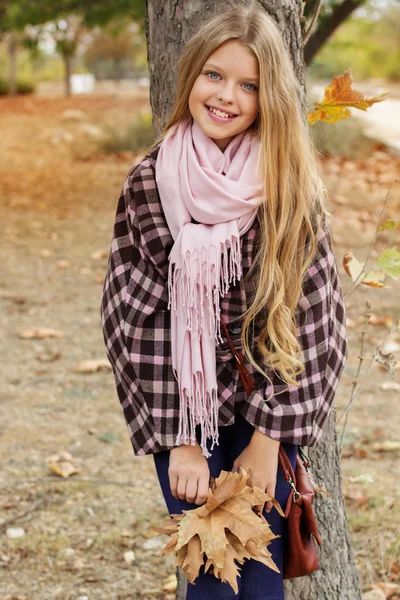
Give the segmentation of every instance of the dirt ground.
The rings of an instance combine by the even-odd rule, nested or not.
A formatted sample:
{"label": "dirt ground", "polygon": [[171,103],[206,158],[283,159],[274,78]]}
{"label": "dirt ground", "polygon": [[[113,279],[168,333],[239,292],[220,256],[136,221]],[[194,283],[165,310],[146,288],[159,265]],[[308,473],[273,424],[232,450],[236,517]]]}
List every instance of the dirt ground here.
{"label": "dirt ground", "polygon": [[[0,599],[60,600],[173,600],[173,555],[158,556],[167,539],[151,531],[168,516],[151,456],[134,457],[116,394],[112,374],[107,368],[83,374],[76,369],[84,360],[105,360],[100,320],[100,299],[118,195],[127,172],[137,157],[131,153],[109,156],[80,153],[105,118],[130,121],[137,111],[149,108],[146,91],[129,96],[103,95],[65,99],[58,97],[28,97],[15,100],[0,99],[0,196],[2,220],[1,334],[3,375],[0,402],[0,507]],[[395,552],[400,538],[399,387],[399,369],[394,368],[394,378],[375,361],[349,415],[342,458],[342,471],[349,525],[364,592],[385,581],[400,585],[400,556]],[[374,154],[357,163],[336,158],[324,161],[324,179],[330,194],[331,227],[344,291],[351,287],[341,261],[350,248],[360,260],[366,257],[386,194],[398,174],[400,160],[379,147]],[[365,334],[361,379],[377,346],[381,343],[399,309],[397,281],[388,280],[389,289],[362,288],[346,295],[350,357],[336,396],[338,418],[348,404],[360,360],[362,320],[368,300],[374,317]],[[60,477],[48,465],[57,455],[80,470],[66,478]],[[398,186],[392,191],[385,216],[398,219],[400,198]],[[384,348],[398,359],[400,344],[399,329],[391,333]],[[50,328],[63,337],[29,338],[31,328]],[[381,232],[378,237],[376,256],[392,239],[393,232]]]}

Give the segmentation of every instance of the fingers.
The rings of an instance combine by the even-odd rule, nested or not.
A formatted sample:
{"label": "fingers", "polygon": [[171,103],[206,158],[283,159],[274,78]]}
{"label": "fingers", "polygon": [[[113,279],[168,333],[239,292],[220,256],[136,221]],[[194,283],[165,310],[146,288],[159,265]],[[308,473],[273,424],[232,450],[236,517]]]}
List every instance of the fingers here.
{"label": "fingers", "polygon": [[246,471],[247,475],[249,475],[249,478],[247,482],[247,485],[250,485],[249,481],[251,481],[252,472],[251,468],[247,467],[246,468],[238,462],[234,461],[232,465],[231,472],[234,473],[240,473],[240,468],[241,466],[243,470]]}
{"label": "fingers", "polygon": [[[247,483],[248,486],[253,487],[257,487],[260,489],[266,491],[264,492],[275,499],[276,480],[273,481],[266,484],[257,479],[253,481],[249,480]],[[270,512],[273,506],[271,501],[266,501],[265,504],[259,505],[254,505],[254,509],[258,512],[262,512],[265,510],[266,514]]]}
{"label": "fingers", "polygon": [[172,496],[177,499],[178,498],[177,489],[178,477],[177,473],[173,472],[169,472],[170,487]]}
{"label": "fingers", "polygon": [[170,486],[171,492],[174,498],[186,501],[189,503],[193,503],[197,505],[202,505],[207,500],[207,496],[209,485],[209,476],[204,475],[199,478],[180,476],[171,473],[170,478]]}
{"label": "fingers", "polygon": [[200,505],[204,503],[207,499],[208,492],[209,486],[209,477],[208,475],[206,476],[200,477],[198,481],[197,492],[197,496],[195,500],[195,505]]}
{"label": "fingers", "polygon": [[177,489],[177,495],[179,499],[184,500],[186,499],[186,492],[187,478],[183,476],[179,476],[178,478]]}
{"label": "fingers", "polygon": [[194,478],[191,478],[186,481],[186,493],[185,497],[187,502],[192,503],[193,503],[197,496],[198,484],[198,479]]}
{"label": "fingers", "polygon": [[[275,481],[266,486],[265,492],[272,497],[275,498],[276,479]],[[265,504],[265,510],[268,514],[270,512],[273,506],[271,501],[267,501]]]}

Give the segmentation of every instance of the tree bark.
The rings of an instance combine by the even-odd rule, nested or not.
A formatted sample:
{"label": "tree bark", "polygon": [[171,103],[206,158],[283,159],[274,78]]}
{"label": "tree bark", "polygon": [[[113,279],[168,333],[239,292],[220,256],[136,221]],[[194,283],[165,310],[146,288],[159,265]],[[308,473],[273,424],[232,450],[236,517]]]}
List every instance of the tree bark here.
{"label": "tree bark", "polygon": [[67,97],[71,96],[71,62],[72,56],[68,53],[64,54],[63,53],[64,69],[65,94]]}
{"label": "tree bark", "polygon": [[[342,491],[340,464],[335,432],[335,411],[332,410],[323,441],[314,449],[307,449],[316,482],[331,493],[331,497],[321,494],[316,495],[315,510],[324,545],[319,550],[320,568],[310,576],[285,581],[285,600],[359,600],[361,596],[359,580],[354,561],[350,538],[347,528],[347,520]],[[219,5],[217,0],[146,0],[146,23],[147,49],[150,78],[150,98],[153,116],[154,135],[158,136],[170,112],[175,94],[177,60],[184,43],[196,32],[201,24],[210,18]],[[265,0],[259,3],[276,21],[290,54],[296,74],[302,86],[304,94],[304,110],[306,110],[305,85],[305,72],[300,23],[301,0]],[[179,567],[177,573],[178,581],[177,600],[186,600],[187,582]]]}
{"label": "tree bark", "polygon": [[8,35],[8,45],[9,67],[9,84],[8,95],[13,96],[17,95],[17,42],[16,38],[15,33],[11,32]]}

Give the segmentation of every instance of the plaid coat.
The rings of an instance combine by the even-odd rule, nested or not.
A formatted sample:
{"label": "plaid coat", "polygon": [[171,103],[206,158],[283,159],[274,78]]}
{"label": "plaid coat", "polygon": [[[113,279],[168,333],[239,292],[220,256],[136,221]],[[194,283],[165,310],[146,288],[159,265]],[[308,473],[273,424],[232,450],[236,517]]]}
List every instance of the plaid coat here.
{"label": "plaid coat", "polygon": [[[135,455],[154,454],[174,447],[178,430],[179,408],[178,384],[173,374],[170,347],[170,312],[168,308],[168,257],[174,241],[167,226],[155,180],[155,167],[159,145],[129,170],[122,188],[117,207],[112,242],[103,289],[101,308],[102,325],[107,355],[112,365],[117,391]],[[320,440],[347,357],[347,340],[345,322],[345,308],[328,226],[325,217],[318,236],[318,254],[304,277],[303,292],[296,314],[299,318],[297,333],[302,349],[302,360],[306,369],[298,378],[300,386],[288,386],[271,371],[269,375],[274,385],[274,396],[266,401],[272,390],[271,383],[250,364],[246,365],[257,386],[247,398],[226,339],[216,347],[217,376],[219,403],[219,426],[233,425],[236,412],[268,436],[285,442],[312,447]],[[243,282],[251,265],[259,223],[257,217],[250,230],[241,237],[243,276],[220,301],[221,315],[228,326],[236,350],[242,352],[240,337],[241,314],[246,310],[256,285],[254,281]],[[257,319],[252,340],[256,342],[263,321]],[[253,354],[258,364],[259,355],[254,344]]]}

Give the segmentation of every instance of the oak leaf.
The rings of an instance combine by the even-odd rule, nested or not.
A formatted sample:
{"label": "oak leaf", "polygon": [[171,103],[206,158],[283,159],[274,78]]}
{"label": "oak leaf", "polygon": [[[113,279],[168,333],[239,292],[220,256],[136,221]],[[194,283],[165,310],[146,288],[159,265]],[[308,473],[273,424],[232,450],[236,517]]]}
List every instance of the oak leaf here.
{"label": "oak leaf", "polygon": [[390,93],[386,92],[378,96],[367,97],[360,92],[352,89],[352,85],[353,79],[349,68],[344,75],[334,77],[331,84],[325,87],[323,100],[320,102],[315,102],[315,112],[308,112],[308,122],[311,126],[318,120],[330,123],[334,123],[352,116],[349,108],[356,108],[366,111],[373,103],[380,102]]}
{"label": "oak leaf", "polygon": [[193,583],[199,574],[200,568],[204,563],[204,573],[208,571],[223,582],[228,582],[236,593],[238,593],[237,577],[240,569],[235,561],[243,565],[245,558],[257,560],[279,573],[278,569],[267,547],[273,539],[281,537],[273,533],[268,522],[260,512],[256,513],[253,507],[271,501],[281,516],[285,516],[279,503],[272,497],[256,486],[250,487],[246,483],[250,475],[241,466],[239,474],[222,470],[217,479],[211,478],[206,502],[197,509],[183,510],[181,514],[172,514],[163,527],[153,529],[159,533],[163,533],[171,536],[169,543],[162,549],[161,554],[165,552],[176,552],[175,566],[180,566],[189,582]]}

